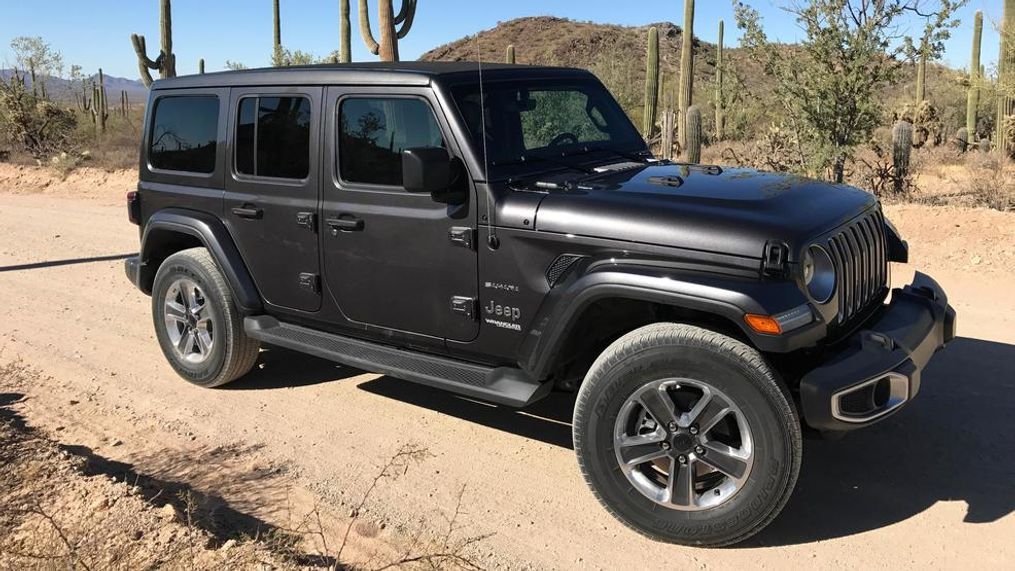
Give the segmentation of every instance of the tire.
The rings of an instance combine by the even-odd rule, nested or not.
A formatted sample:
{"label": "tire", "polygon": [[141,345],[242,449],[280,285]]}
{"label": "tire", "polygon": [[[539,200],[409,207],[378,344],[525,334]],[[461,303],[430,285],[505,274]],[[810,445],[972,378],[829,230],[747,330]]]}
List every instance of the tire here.
{"label": "tire", "polygon": [[[207,250],[203,248],[193,248],[173,254],[162,263],[155,277],[152,295],[152,313],[158,342],[168,361],[180,376],[195,385],[210,388],[222,386],[243,376],[253,368],[259,353],[259,343],[246,335],[243,326],[243,318],[235,307],[230,290],[222,273]],[[184,295],[190,296],[186,306]]]}
{"label": "tire", "polygon": [[[608,347],[593,364],[579,390],[573,421],[574,445],[582,475],[601,504],[625,525],[654,540],[694,546],[724,546],[744,541],[768,525],[784,507],[795,485],[801,463],[802,445],[800,423],[788,391],[758,352],[740,341],[697,326],[666,323],[647,326],[625,335]],[[700,425],[691,418],[700,404],[700,420],[715,424]],[[669,419],[663,424],[650,409]]]}

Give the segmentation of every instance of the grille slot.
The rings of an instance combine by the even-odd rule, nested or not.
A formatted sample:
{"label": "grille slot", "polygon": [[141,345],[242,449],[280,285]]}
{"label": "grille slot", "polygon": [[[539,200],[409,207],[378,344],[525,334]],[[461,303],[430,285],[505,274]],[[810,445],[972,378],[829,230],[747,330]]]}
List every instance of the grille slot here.
{"label": "grille slot", "polygon": [[837,273],[838,323],[844,323],[869,306],[872,300],[878,298],[887,284],[887,257],[882,214],[880,210],[876,210],[836,233],[823,244],[835,264]]}

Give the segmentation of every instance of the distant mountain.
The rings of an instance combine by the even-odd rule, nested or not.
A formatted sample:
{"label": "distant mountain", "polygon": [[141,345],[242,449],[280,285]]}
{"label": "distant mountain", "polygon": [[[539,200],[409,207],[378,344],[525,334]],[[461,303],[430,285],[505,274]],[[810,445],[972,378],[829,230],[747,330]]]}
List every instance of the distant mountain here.
{"label": "distant mountain", "polygon": [[[126,91],[130,100],[134,102],[139,102],[147,100],[148,90],[140,81],[107,75],[104,75],[104,82],[110,103],[119,102],[120,91]],[[51,77],[38,78],[40,82],[44,81],[47,92],[51,98],[61,101],[73,101],[75,93],[80,93],[81,84],[74,85],[67,79]],[[14,71],[10,69],[0,69],[0,79],[7,80],[13,75]],[[97,81],[97,74],[84,80],[86,85],[90,85],[91,81]],[[31,80],[29,76],[26,80],[26,86],[31,89]]]}

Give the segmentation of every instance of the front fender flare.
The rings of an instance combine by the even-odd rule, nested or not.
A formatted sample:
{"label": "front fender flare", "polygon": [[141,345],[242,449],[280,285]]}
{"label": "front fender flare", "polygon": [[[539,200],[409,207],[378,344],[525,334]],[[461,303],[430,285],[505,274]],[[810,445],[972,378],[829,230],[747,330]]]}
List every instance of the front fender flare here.
{"label": "front fender flare", "polygon": [[236,304],[241,313],[248,315],[259,313],[264,309],[259,292],[236,246],[224,225],[218,218],[208,213],[183,209],[167,209],[156,212],[146,222],[141,244],[140,257],[141,263],[138,284],[151,284],[158,267],[150,262],[155,252],[173,235],[183,234],[198,239],[210,253],[223,273],[231,290]]}
{"label": "front fender flare", "polygon": [[790,334],[777,336],[757,334],[744,321],[745,314],[774,315],[799,306],[807,301],[803,293],[791,281],[765,281],[755,278],[736,277],[702,272],[653,267],[612,265],[606,268],[591,271],[561,287],[551,290],[532,323],[532,327],[521,346],[519,364],[535,378],[546,378],[552,371],[556,355],[567,339],[584,310],[597,301],[611,298],[644,301],[707,313],[724,318],[736,325],[753,344],[762,351],[785,352],[814,344],[826,334],[825,324],[817,321]]}

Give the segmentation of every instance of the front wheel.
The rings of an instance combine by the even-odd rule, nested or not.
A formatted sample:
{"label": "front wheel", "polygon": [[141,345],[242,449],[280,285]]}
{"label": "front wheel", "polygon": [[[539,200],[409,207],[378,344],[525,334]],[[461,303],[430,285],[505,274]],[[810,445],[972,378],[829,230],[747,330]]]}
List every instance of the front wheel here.
{"label": "front wheel", "polygon": [[624,524],[653,539],[688,545],[719,546],[741,542],[767,526],[782,509],[794,488],[801,461],[801,435],[798,417],[785,388],[758,352],[737,340],[706,329],[682,324],[658,324],[640,328],[615,341],[593,364],[580,389],[574,415],[574,444],[582,474],[600,502]]}

